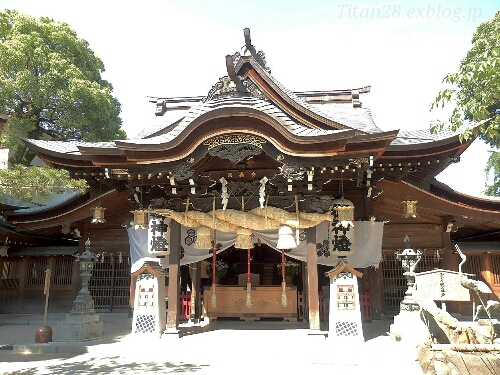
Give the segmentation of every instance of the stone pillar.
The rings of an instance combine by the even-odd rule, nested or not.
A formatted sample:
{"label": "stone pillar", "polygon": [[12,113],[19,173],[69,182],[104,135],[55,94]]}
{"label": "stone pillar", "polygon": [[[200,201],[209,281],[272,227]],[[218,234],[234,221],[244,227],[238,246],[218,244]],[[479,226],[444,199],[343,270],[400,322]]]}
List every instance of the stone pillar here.
{"label": "stone pillar", "polygon": [[[133,315],[132,329],[132,333],[152,333],[161,334],[165,329],[165,307],[164,292],[165,278],[164,273],[154,270],[150,264],[146,263],[143,267],[141,273],[135,272],[133,277],[136,277],[136,284]],[[161,267],[155,266],[158,270]]]}
{"label": "stone pillar", "polygon": [[82,254],[77,256],[80,266],[81,288],[73,302],[73,307],[70,313],[66,315],[65,321],[60,326],[60,338],[54,341],[83,341],[102,338],[102,327],[103,323],[99,321],[99,315],[95,313],[94,302],[90,294],[88,287],[88,283],[92,273],[95,258],[95,254],[91,252],[91,244],[89,238],[85,243],[85,250]]}
{"label": "stone pillar", "polygon": [[316,236],[316,227],[306,228],[307,252],[307,285],[308,291],[307,295],[308,297],[309,319],[309,326],[310,330],[316,331],[320,330],[319,298],[318,287],[318,274],[317,259]]}
{"label": "stone pillar", "polygon": [[168,278],[169,282],[168,293],[168,300],[167,323],[165,333],[172,333],[177,334],[179,331],[179,319],[180,279],[180,259],[181,237],[181,225],[173,220],[171,222],[169,268]]}
{"label": "stone pillar", "polygon": [[421,258],[421,250],[414,251],[409,245],[409,239],[407,235],[405,238],[406,248],[400,253],[396,253],[397,258],[401,260],[405,276],[407,280],[408,287],[403,300],[400,304],[400,313],[394,317],[394,322],[390,327],[390,335],[393,339],[416,347],[425,343],[428,338],[429,332],[426,326],[420,316],[420,307],[414,296],[415,288],[415,268]]}
{"label": "stone pillar", "polygon": [[355,342],[360,344],[364,342],[358,287],[358,278],[352,272],[340,272],[342,273],[330,275],[330,301],[329,324],[329,333],[328,338],[339,341],[339,343],[343,341]]}

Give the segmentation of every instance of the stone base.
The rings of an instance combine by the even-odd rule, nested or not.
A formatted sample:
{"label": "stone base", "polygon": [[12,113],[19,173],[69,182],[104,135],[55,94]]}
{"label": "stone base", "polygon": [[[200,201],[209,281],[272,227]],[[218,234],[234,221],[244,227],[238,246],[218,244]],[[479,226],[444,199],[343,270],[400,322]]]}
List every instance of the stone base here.
{"label": "stone base", "polygon": [[160,337],[164,340],[176,340],[181,338],[181,331],[175,328],[167,328],[162,332]]}
{"label": "stone base", "polygon": [[427,327],[420,317],[420,311],[401,311],[398,315],[394,317],[394,323],[390,327],[390,336],[393,340],[414,346],[424,345],[429,339],[429,331]]}
{"label": "stone base", "polygon": [[67,314],[64,323],[60,323],[60,333],[58,339],[55,341],[84,341],[98,339],[102,337],[102,332],[103,322],[99,322],[99,314],[89,314],[85,315],[77,314]]}

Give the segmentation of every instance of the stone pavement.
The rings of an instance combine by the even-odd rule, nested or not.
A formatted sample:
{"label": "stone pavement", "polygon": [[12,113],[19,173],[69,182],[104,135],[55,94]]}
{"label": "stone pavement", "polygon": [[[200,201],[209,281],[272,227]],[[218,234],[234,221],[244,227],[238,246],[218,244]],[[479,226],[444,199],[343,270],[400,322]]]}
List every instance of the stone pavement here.
{"label": "stone pavement", "polygon": [[[196,372],[202,374],[213,374],[228,373],[249,374],[258,372],[269,373],[277,371],[293,374],[305,371],[348,371],[351,375],[372,373],[379,374],[400,374],[403,369],[406,375],[421,375],[422,371],[416,360],[417,350],[392,341],[387,334],[391,320],[377,321],[364,324],[365,342],[347,343],[326,339],[322,329],[321,335],[312,335],[306,322],[283,322],[265,321],[261,322],[219,321],[198,325],[182,324],[180,328],[181,338],[176,335],[164,335],[160,337],[144,334],[130,334],[131,319],[124,313],[103,313],[99,315],[103,323],[103,338],[82,344],[86,352],[82,354],[49,353],[33,354],[14,353],[12,349],[15,344],[34,343],[36,330],[43,322],[42,316],[30,315],[0,315],[0,374],[24,375],[49,374],[128,374]],[[57,339],[59,321],[63,323],[65,314],[48,314],[47,322],[54,330],[54,338]]]}

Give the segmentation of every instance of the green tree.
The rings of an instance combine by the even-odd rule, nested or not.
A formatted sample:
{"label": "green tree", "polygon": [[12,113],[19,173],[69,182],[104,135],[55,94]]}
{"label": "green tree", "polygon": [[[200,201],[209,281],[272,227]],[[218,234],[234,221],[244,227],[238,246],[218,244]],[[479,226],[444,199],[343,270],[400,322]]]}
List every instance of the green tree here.
{"label": "green tree", "polygon": [[28,167],[21,165],[17,165],[10,169],[0,169],[0,199],[11,198],[21,202],[34,202],[41,204],[54,194],[69,190],[78,190],[81,192],[87,191],[88,187],[85,180],[75,180],[70,178],[69,173],[65,170],[46,167]]}
{"label": "green tree", "polygon": [[11,162],[26,164],[30,156],[20,138],[49,139],[64,141],[72,140],[95,141],[108,141],[114,139],[123,139],[127,136],[121,127],[120,104],[111,94],[112,85],[100,77],[105,65],[90,49],[87,41],[77,37],[76,33],[66,23],[59,23],[44,17],[38,19],[12,10],[0,11],[0,112],[11,116],[0,137],[0,143],[14,151]]}
{"label": "green tree", "polygon": [[26,200],[40,199],[62,189],[72,188],[84,191],[87,187],[85,181],[72,180],[67,172],[35,167],[27,169],[21,165],[28,165],[34,155],[27,148],[21,138],[46,139],[62,141],[77,140],[92,142],[126,138],[126,134],[121,127],[120,104],[112,94],[112,85],[101,77],[105,65],[89,47],[88,42],[82,39],[66,24],[44,17],[38,19],[12,10],[0,11],[0,114],[9,121],[0,123],[0,145],[11,150],[10,162],[14,165],[13,169],[0,171],[0,195]]}
{"label": "green tree", "polygon": [[[431,109],[443,106],[448,103],[454,103],[454,107],[448,122],[437,121],[430,130],[439,131],[445,128],[460,132],[462,139],[466,140],[478,137],[496,149],[500,144],[500,11],[498,11],[492,19],[479,25],[472,38],[472,46],[461,63],[457,72],[446,75],[443,81],[451,86],[439,93],[431,105]],[[495,196],[500,196],[500,155],[496,152],[492,152],[485,168],[486,174],[493,173],[494,177],[492,185],[486,187],[485,194]]]}

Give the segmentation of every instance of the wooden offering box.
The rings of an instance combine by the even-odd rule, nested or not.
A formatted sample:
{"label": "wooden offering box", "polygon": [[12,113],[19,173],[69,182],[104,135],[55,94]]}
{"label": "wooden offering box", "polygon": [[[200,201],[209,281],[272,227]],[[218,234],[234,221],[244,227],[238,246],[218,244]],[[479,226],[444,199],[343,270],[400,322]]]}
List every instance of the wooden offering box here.
{"label": "wooden offering box", "polygon": [[252,287],[251,299],[252,303],[251,307],[247,307],[246,302],[247,291],[246,287],[236,286],[216,286],[216,306],[214,309],[211,304],[212,292],[211,287],[205,287],[204,294],[204,314],[210,320],[216,319],[220,317],[235,317],[246,320],[256,320],[262,318],[281,318],[287,321],[297,321],[297,288],[293,286],[286,286],[287,306],[282,306],[282,286],[260,286]]}

